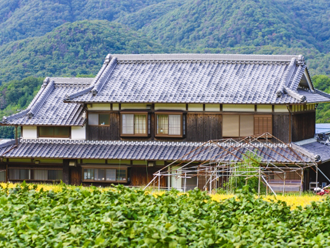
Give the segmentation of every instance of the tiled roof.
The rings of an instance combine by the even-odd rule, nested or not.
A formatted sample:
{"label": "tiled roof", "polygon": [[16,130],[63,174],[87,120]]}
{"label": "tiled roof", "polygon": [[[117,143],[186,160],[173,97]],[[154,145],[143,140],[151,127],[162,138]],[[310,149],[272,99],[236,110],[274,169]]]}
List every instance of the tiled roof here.
{"label": "tiled roof", "polygon": [[322,92],[314,91],[313,86],[297,88],[307,68],[303,56],[275,55],[234,55],[212,54],[167,54],[155,55],[114,55],[107,57],[108,65],[102,68],[96,80],[90,90],[78,92],[66,97],[67,102],[116,102],[121,103],[125,102],[166,103],[202,103],[255,104],[290,104],[305,102],[325,102],[330,101],[330,96]]}
{"label": "tiled roof", "polygon": [[239,161],[247,151],[257,151],[258,156],[261,157],[263,162],[271,162],[286,163],[299,162],[313,163],[314,159],[303,154],[293,149],[289,145],[281,144],[260,143],[252,145],[224,142],[201,147],[203,143],[181,142],[154,142],[149,141],[139,142],[117,141],[97,141],[51,140],[26,139],[21,141],[18,147],[11,150],[3,156],[7,158],[51,158],[74,159],[119,159],[142,160],[195,160],[200,161],[221,159],[223,161]]}
{"label": "tiled roof", "polygon": [[1,140],[0,141],[0,154],[4,154],[7,151],[14,147],[16,142],[15,141],[14,139],[3,139]]}
{"label": "tiled roof", "polygon": [[305,140],[295,143],[310,153],[319,155],[320,157],[321,162],[324,163],[330,161],[330,141],[329,141],[322,143],[319,142],[314,138],[306,140]]}
{"label": "tiled roof", "polygon": [[64,98],[66,94],[71,94],[86,88],[90,85],[93,79],[91,78],[47,78],[44,82],[40,90],[26,110],[8,117],[4,117],[2,124],[5,125],[52,125],[75,126],[82,126],[86,119],[82,116],[83,112],[83,105],[75,103],[64,103]]}

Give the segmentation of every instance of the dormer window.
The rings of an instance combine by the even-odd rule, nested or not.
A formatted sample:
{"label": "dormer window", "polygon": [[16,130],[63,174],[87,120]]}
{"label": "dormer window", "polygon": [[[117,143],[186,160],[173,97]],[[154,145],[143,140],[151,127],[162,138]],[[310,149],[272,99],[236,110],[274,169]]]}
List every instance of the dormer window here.
{"label": "dormer window", "polygon": [[183,135],[183,128],[182,113],[167,113],[160,112],[156,113],[156,137],[182,137]]}
{"label": "dormer window", "polygon": [[89,113],[88,116],[88,125],[93,126],[110,126],[110,115],[106,113]]}
{"label": "dormer window", "polygon": [[148,113],[146,112],[132,113],[124,112],[122,113],[121,114],[121,136],[132,136],[147,137],[148,135]]}

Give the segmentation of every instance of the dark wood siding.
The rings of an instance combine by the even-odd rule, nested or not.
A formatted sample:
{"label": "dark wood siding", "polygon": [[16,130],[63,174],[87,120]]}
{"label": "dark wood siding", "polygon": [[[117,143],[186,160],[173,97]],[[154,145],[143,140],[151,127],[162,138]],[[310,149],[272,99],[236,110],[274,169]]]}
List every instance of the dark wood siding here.
{"label": "dark wood siding", "polygon": [[290,142],[290,115],[288,114],[275,114],[277,115],[273,115],[273,135],[283,142],[288,143]]}
{"label": "dark wood siding", "polygon": [[[156,167],[136,166],[132,166],[131,169],[131,185],[136,186],[144,186],[148,184],[153,178],[153,173],[157,172],[158,170],[162,168],[163,167],[154,166]],[[161,177],[160,186],[162,187],[166,187],[167,183],[166,182],[167,178],[165,177]],[[158,186],[158,181],[157,179],[154,185],[157,186]]]}
{"label": "dark wood siding", "polygon": [[222,137],[222,115],[218,114],[189,114],[188,112],[186,119],[187,124],[186,127],[186,141],[205,141],[217,139],[221,139]]}
{"label": "dark wood siding", "polygon": [[[117,111],[110,114],[110,126],[87,126],[87,140],[157,140],[161,141],[165,140],[186,141],[195,141],[200,142],[222,138],[222,115],[220,114],[202,112],[200,113],[186,113],[185,136],[182,138],[155,138],[154,134],[155,132],[155,119],[153,114],[150,114],[150,136],[145,138],[129,137],[120,137],[120,115]],[[274,114],[273,117],[272,131],[273,135],[284,142],[291,142],[291,135],[292,137],[292,141],[296,141],[313,137],[315,130],[315,112],[297,114],[293,113],[291,121],[291,115],[287,113],[279,114]],[[290,126],[290,125],[292,125],[292,131]]]}
{"label": "dark wood siding", "polygon": [[119,140],[119,133],[120,129],[119,122],[119,113],[115,112],[110,114],[110,126],[87,126],[87,140]]}
{"label": "dark wood siding", "polygon": [[313,138],[315,133],[315,111],[312,112],[295,114],[293,114],[292,119],[292,140],[293,142],[310,138]]}
{"label": "dark wood siding", "polygon": [[153,140],[165,141],[163,140],[188,141],[207,141],[213,139],[222,139],[222,114],[191,113],[186,115],[186,119],[185,130],[186,135],[182,138],[171,138],[167,137],[161,138],[155,138],[155,118],[154,114],[150,114],[150,137],[120,137],[120,116],[118,112],[110,113],[110,126],[87,126],[87,139],[90,140]]}
{"label": "dark wood siding", "polygon": [[78,166],[70,166],[70,184],[73,185],[80,185],[82,181],[81,178],[81,171],[82,171],[81,167],[77,165]]}

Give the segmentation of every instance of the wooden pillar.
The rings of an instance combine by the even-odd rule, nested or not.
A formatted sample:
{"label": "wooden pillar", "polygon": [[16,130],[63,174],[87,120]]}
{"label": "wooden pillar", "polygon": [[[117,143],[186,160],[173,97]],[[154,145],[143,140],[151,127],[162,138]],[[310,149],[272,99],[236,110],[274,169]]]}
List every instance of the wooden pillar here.
{"label": "wooden pillar", "polygon": [[9,175],[8,164],[6,164],[6,182],[10,181],[9,180]]}
{"label": "wooden pillar", "polygon": [[68,184],[70,184],[69,165],[69,160],[65,159],[63,161],[63,183]]}

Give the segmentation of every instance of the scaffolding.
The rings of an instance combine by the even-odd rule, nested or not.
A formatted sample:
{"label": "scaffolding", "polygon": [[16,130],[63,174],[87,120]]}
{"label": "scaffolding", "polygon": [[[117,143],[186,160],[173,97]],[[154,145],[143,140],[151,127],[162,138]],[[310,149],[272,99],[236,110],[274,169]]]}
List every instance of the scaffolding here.
{"label": "scaffolding", "polygon": [[[284,193],[298,188],[301,194],[303,190],[304,173],[305,169],[310,168],[314,170],[317,175],[318,169],[317,158],[305,153],[299,149],[295,149],[291,144],[286,144],[269,133],[265,133],[259,136],[251,136],[239,139],[230,139],[210,140],[200,145],[164,167],[153,174],[153,178],[145,188],[152,186],[161,189],[168,189],[175,188],[184,192],[190,189],[197,187],[210,193],[214,190],[221,188],[234,191],[235,185],[235,178],[244,178],[246,182],[252,178],[257,178],[258,182],[258,196],[261,192],[261,185],[265,185],[266,193],[270,192],[276,195],[276,192]],[[161,187],[161,181],[167,178],[168,184],[166,188]],[[296,180],[289,180],[288,175],[294,174]],[[186,185],[189,180],[190,185]],[[191,185],[191,181],[196,185]],[[175,181],[180,183],[174,184]]]}

